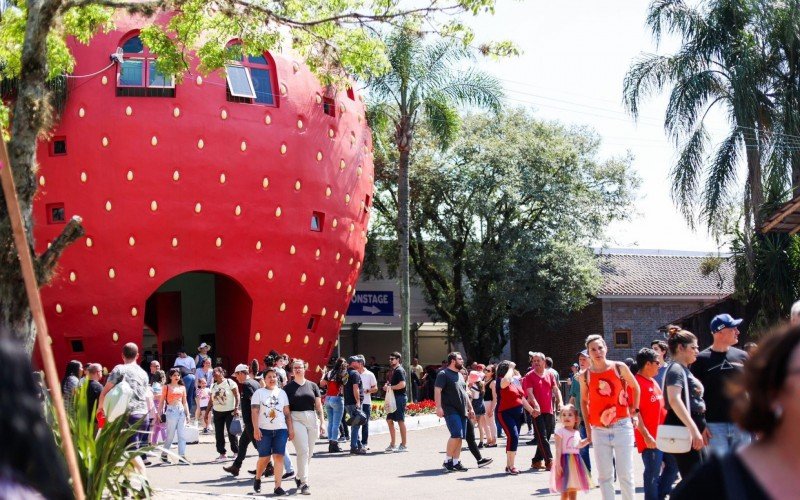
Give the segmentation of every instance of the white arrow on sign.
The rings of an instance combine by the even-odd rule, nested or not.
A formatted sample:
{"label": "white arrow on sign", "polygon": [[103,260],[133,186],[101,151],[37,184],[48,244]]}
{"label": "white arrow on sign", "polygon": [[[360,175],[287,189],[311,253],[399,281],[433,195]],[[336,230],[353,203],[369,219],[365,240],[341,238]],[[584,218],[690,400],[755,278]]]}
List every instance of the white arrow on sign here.
{"label": "white arrow on sign", "polygon": [[374,315],[375,314],[379,313],[381,311],[379,307],[373,306],[362,306],[362,310],[365,312],[368,312]]}

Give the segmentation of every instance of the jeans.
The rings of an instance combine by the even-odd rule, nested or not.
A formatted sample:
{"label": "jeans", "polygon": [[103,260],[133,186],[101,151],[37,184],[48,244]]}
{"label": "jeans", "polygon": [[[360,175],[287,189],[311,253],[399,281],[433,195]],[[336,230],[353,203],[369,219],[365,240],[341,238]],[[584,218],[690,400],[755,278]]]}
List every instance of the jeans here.
{"label": "jeans", "polygon": [[[590,451],[589,453],[590,447],[586,446],[580,449],[579,453],[583,460],[586,466],[588,471],[591,472],[591,466]],[[584,439],[587,437],[587,433],[585,424],[582,420],[579,427],[580,438]]]}
{"label": "jeans", "polygon": [[238,443],[238,452],[233,464],[234,467],[239,468],[241,467],[246,456],[248,446],[252,443],[254,443],[253,437],[254,429],[252,422],[245,421],[243,432]]}
{"label": "jeans", "polygon": [[185,426],[186,415],[183,406],[175,405],[170,405],[166,407],[166,416],[167,436],[164,445],[165,450],[169,450],[177,432],[178,444],[178,451],[180,456],[184,456],[186,447]]}
{"label": "jeans", "polygon": [[644,466],[643,478],[644,482],[644,500],[663,500],[671,491],[678,474],[678,468],[674,456],[656,449],[645,449],[641,455]]}
{"label": "jeans", "polygon": [[239,449],[238,444],[238,440],[236,436],[230,433],[230,426],[233,419],[233,410],[229,411],[218,411],[214,410],[213,415],[213,419],[215,430],[216,449],[219,454],[223,456],[226,452],[225,443],[225,432],[227,429],[231,450],[234,454],[238,454]]}
{"label": "jeans", "polygon": [[619,480],[621,493],[624,500],[634,500],[634,481],[633,460],[634,432],[630,418],[623,418],[608,427],[600,427],[592,426],[592,442],[595,453],[595,462],[598,473],[598,480],[603,500],[612,500],[616,497],[613,482],[615,465]]}
{"label": "jeans", "polygon": [[128,416],[128,424],[132,427],[137,424],[136,433],[132,436],[129,442],[135,446],[136,450],[148,444],[150,435],[149,430],[149,420],[147,415],[136,415],[132,414]]}
{"label": "jeans", "polygon": [[707,422],[707,427],[712,436],[709,442],[709,450],[718,456],[722,456],[730,452],[734,452],[739,448],[751,442],[751,435],[740,429],[733,423],[721,422]]}
{"label": "jeans", "polygon": [[298,465],[297,470],[297,479],[306,485],[308,478],[310,461],[313,454],[314,445],[319,435],[319,421],[314,411],[292,411],[291,416],[294,427],[294,436],[293,443],[296,449]]}
{"label": "jeans", "polygon": [[369,418],[371,414],[371,402],[369,403],[362,404],[362,410],[367,417],[367,421],[361,425],[361,438],[360,440],[362,447],[366,447],[368,442],[369,434]]}
{"label": "jeans", "polygon": [[[350,431],[350,446],[351,450],[360,448],[361,446],[359,439],[359,435],[360,425],[356,426],[351,426]],[[357,405],[346,405],[345,409],[348,415],[353,416],[356,411]]]}
{"label": "jeans", "polygon": [[195,383],[196,379],[194,374],[188,374],[181,378],[184,383],[186,389],[187,401],[189,409],[190,415],[194,415],[196,406],[196,394]]}
{"label": "jeans", "polygon": [[549,441],[552,434],[551,429],[554,427],[555,419],[554,415],[550,413],[542,413],[533,419],[533,423],[535,427],[535,433],[537,440],[537,448],[533,461],[539,461],[543,460],[552,461],[553,456]]}
{"label": "jeans", "polygon": [[511,451],[516,452],[517,450],[519,439],[519,434],[523,420],[523,406],[518,406],[498,412],[499,420],[507,436],[506,451]]}
{"label": "jeans", "polygon": [[343,398],[340,396],[327,396],[325,399],[325,408],[327,419],[327,433],[329,441],[337,441],[339,434],[339,425],[341,421],[344,410]]}

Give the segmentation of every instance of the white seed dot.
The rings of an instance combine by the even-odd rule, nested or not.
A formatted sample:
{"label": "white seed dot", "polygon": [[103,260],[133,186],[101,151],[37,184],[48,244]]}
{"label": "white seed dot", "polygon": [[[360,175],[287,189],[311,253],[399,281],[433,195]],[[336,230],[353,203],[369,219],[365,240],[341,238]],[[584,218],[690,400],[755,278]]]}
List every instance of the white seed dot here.
{"label": "white seed dot", "polygon": [[219,179],[220,184],[225,184],[226,180],[226,175],[225,173],[221,173]]}
{"label": "white seed dot", "polygon": [[302,311],[303,314],[306,314],[308,311],[308,306],[306,305],[304,305]]}
{"label": "white seed dot", "polygon": [[172,248],[173,247],[177,247],[178,245],[178,239],[177,237],[173,237],[171,241]]}
{"label": "white seed dot", "polygon": [[259,239],[259,241],[257,241],[255,246],[257,251],[262,249],[262,243]]}
{"label": "white seed dot", "polygon": [[264,189],[268,188],[269,184],[269,179],[266,177],[264,177],[262,181],[262,186]]}
{"label": "white seed dot", "polygon": [[132,170],[129,170],[126,174],[126,178],[128,181],[132,181],[134,177],[134,174]]}
{"label": "white seed dot", "polygon": [[285,303],[281,303],[279,307],[279,309],[282,313],[283,312],[286,310],[286,305]]}
{"label": "white seed dot", "polygon": [[363,167],[359,166],[356,171],[357,176],[360,177],[362,174],[362,168]]}
{"label": "white seed dot", "polygon": [[318,247],[315,252],[315,257],[318,258],[320,257],[321,251]]}
{"label": "white seed dot", "polygon": [[60,314],[61,313],[63,312],[63,309],[60,303],[56,303],[55,308],[56,312]]}
{"label": "white seed dot", "polygon": [[153,146],[157,146],[158,142],[158,140],[156,136],[153,136],[151,139],[151,145]]}
{"label": "white seed dot", "polygon": [[[177,118],[180,116],[181,112],[179,107],[175,107],[173,110],[173,115],[176,119]],[[199,76],[198,78],[200,78]]]}
{"label": "white seed dot", "polygon": [[81,118],[85,116],[85,110],[82,106],[79,110],[78,114]]}
{"label": "white seed dot", "polygon": [[341,281],[337,281],[336,288],[336,290],[339,290],[340,289],[342,285]]}
{"label": "white seed dot", "polygon": [[277,207],[275,212],[275,216],[278,217],[280,217],[282,212],[280,207]]}
{"label": "white seed dot", "polygon": [[300,278],[300,282],[303,283],[305,283],[307,279],[307,275],[304,273],[302,273]]}
{"label": "white seed dot", "polygon": [[101,81],[102,85],[106,85],[108,83],[108,79],[106,75],[102,76]]}
{"label": "white seed dot", "polygon": [[354,222],[353,224],[352,221],[349,227],[349,232],[353,232],[355,228]]}
{"label": "white seed dot", "polygon": [[296,191],[299,191],[301,188],[301,182],[298,180],[297,180],[294,187]]}
{"label": "white seed dot", "polygon": [[319,281],[319,286],[324,286],[325,282],[325,278],[323,277],[321,277]]}
{"label": "white seed dot", "polygon": [[267,275],[268,279],[272,280],[274,276],[274,274],[273,270],[269,269]]}
{"label": "white seed dot", "polygon": [[242,212],[241,206],[237,205],[234,210],[234,213],[236,216],[240,216]]}
{"label": "white seed dot", "polygon": [[69,280],[70,282],[74,282],[77,280],[77,276],[75,272],[73,270],[69,275]]}
{"label": "white seed dot", "polygon": [[112,209],[112,205],[110,200],[105,202],[105,210],[107,211],[111,211]]}
{"label": "white seed dot", "polygon": [[339,312],[337,311],[335,311],[333,316],[335,320],[336,319],[339,317]]}
{"label": "white seed dot", "polygon": [[337,252],[335,256],[335,261],[337,262],[339,261],[341,256],[340,252]]}
{"label": "white seed dot", "polygon": [[138,314],[138,308],[134,306],[134,307],[131,308],[131,315],[132,317],[136,317]]}
{"label": "white seed dot", "polygon": [[330,138],[334,138],[335,136],[335,130],[332,128],[330,128],[328,134]]}
{"label": "white seed dot", "polygon": [[203,80],[202,76],[198,75],[196,79],[196,84],[198,85],[202,85],[203,81]]}
{"label": "white seed dot", "polygon": [[241,151],[246,151],[247,147],[246,141],[242,141],[240,147]]}
{"label": "white seed dot", "polygon": [[119,339],[119,334],[117,331],[113,331],[112,334],[112,341],[116,343]]}
{"label": "white seed dot", "polygon": [[131,116],[133,111],[131,106],[127,106],[125,110],[125,112],[127,116]]}
{"label": "white seed dot", "polygon": [[285,338],[285,342],[288,343],[290,343],[292,338],[291,335],[292,334],[287,334]]}
{"label": "white seed dot", "polygon": [[347,295],[348,294],[352,291],[352,285],[350,285],[348,284],[346,291]]}
{"label": "white seed dot", "polygon": [[105,147],[108,146],[109,142],[109,139],[107,137],[103,137],[101,141],[103,146]]}
{"label": "white seed dot", "polygon": [[82,183],[86,183],[88,178],[86,172],[81,172],[80,177],[80,179]]}
{"label": "white seed dot", "polygon": [[292,245],[291,244],[289,253],[292,255],[294,255],[296,253],[296,249],[294,245]]}
{"label": "white seed dot", "polygon": [[281,95],[285,95],[284,96],[287,94],[288,90],[287,86],[285,84],[281,83],[280,85],[280,89]]}
{"label": "white seed dot", "polygon": [[99,308],[98,310],[97,306],[92,306],[91,311],[92,315],[96,316],[99,315]]}
{"label": "white seed dot", "polygon": [[261,337],[261,333],[257,331],[254,337],[256,341],[260,341]]}
{"label": "white seed dot", "polygon": [[93,245],[93,240],[91,237],[87,237],[85,243],[87,247],[92,247]]}
{"label": "white seed dot", "polygon": [[298,129],[302,129],[304,125],[302,120],[298,119],[297,122],[297,127]]}
{"label": "white seed dot", "polygon": [[39,181],[38,181],[40,186],[45,186],[46,180],[45,182],[45,178],[43,175],[39,177]]}
{"label": "white seed dot", "polygon": [[325,193],[326,197],[330,197],[332,193],[331,187],[329,185],[326,189]]}
{"label": "white seed dot", "polygon": [[320,94],[316,94],[315,99],[317,104],[320,104],[322,101],[322,96]]}
{"label": "white seed dot", "polygon": [[346,194],[345,197],[345,203],[348,204],[350,203],[351,198],[349,194]]}
{"label": "white seed dot", "polygon": [[271,124],[271,115],[267,114],[266,113],[264,120],[267,125]]}
{"label": "white seed dot", "polygon": [[133,247],[135,244],[135,238],[132,236],[130,236],[128,241],[129,245],[129,246]]}
{"label": "white seed dot", "polygon": [[338,219],[334,218],[332,222],[332,227],[334,228],[338,227]]}
{"label": "white seed dot", "polygon": [[198,150],[199,149],[203,149],[204,147],[204,141],[203,139],[199,139],[197,143]]}
{"label": "white seed dot", "polygon": [[346,168],[346,164],[344,159],[341,159],[340,162],[340,170],[344,170]]}
{"label": "white seed dot", "polygon": [[158,210],[158,204],[156,200],[152,200],[150,205],[150,209],[154,212]]}
{"label": "white seed dot", "polygon": [[154,278],[156,274],[156,272],[155,268],[151,267],[150,266],[148,273],[149,277]]}
{"label": "white seed dot", "polygon": [[280,152],[281,154],[285,154],[287,152],[287,148],[286,144],[281,144],[280,148]]}
{"label": "white seed dot", "polygon": [[116,273],[114,268],[110,268],[108,271],[108,274],[109,278],[113,279],[116,277]]}
{"label": "white seed dot", "polygon": [[324,338],[322,337],[320,337],[318,343],[318,345],[322,346],[324,342]]}
{"label": "white seed dot", "polygon": [[222,239],[221,237],[217,237],[215,243],[216,247],[218,247],[218,248],[222,246]]}
{"label": "white seed dot", "polygon": [[220,116],[222,120],[226,120],[228,116],[228,114],[226,110],[224,109],[222,109],[220,113]]}
{"label": "white seed dot", "polygon": [[323,153],[320,151],[318,151],[316,155],[316,157],[317,161],[321,161],[323,158]]}
{"label": "white seed dot", "polygon": [[173,177],[172,175],[173,181],[179,181],[180,177],[180,174],[177,170],[173,172]]}
{"label": "white seed dot", "polygon": [[197,202],[194,208],[195,213],[199,213],[198,214],[202,211],[202,207],[201,203]]}

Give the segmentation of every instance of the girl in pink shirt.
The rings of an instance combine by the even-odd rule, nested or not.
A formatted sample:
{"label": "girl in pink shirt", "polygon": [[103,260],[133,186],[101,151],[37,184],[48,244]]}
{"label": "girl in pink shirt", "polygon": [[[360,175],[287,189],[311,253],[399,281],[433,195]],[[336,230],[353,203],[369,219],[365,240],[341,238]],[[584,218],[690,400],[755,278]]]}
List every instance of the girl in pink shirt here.
{"label": "girl in pink shirt", "polygon": [[569,404],[563,406],[560,413],[560,419],[563,427],[555,431],[556,459],[551,470],[550,490],[554,493],[561,493],[562,500],[575,499],[578,491],[586,492],[594,486],[590,475],[585,464],[579,454],[580,449],[590,444],[588,439],[581,440],[578,428],[578,417],[576,408]]}

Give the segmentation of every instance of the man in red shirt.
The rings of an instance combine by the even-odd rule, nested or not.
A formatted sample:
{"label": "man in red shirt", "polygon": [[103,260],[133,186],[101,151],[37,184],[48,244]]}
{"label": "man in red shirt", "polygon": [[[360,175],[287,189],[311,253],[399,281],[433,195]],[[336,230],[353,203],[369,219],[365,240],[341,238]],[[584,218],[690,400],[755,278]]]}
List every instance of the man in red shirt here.
{"label": "man in red shirt", "polygon": [[[549,443],[551,430],[555,428],[555,415],[563,403],[556,379],[550,371],[546,370],[545,355],[540,352],[532,352],[531,357],[532,369],[526,374],[522,381],[522,386],[528,401],[534,409],[534,427],[537,443],[537,450],[530,466],[534,469],[543,469],[550,470],[552,463],[552,454]],[[556,404],[553,409],[553,401],[555,397]]]}
{"label": "man in red shirt", "polygon": [[644,463],[644,500],[662,500],[670,493],[678,473],[677,464],[673,455],[664,453],[656,448],[656,438],[658,426],[663,423],[667,413],[664,407],[664,401],[661,388],[654,378],[659,370],[659,356],[652,348],[642,348],[637,355],[636,360],[638,371],[635,377],[640,387],[640,412],[635,433],[635,443]]}

